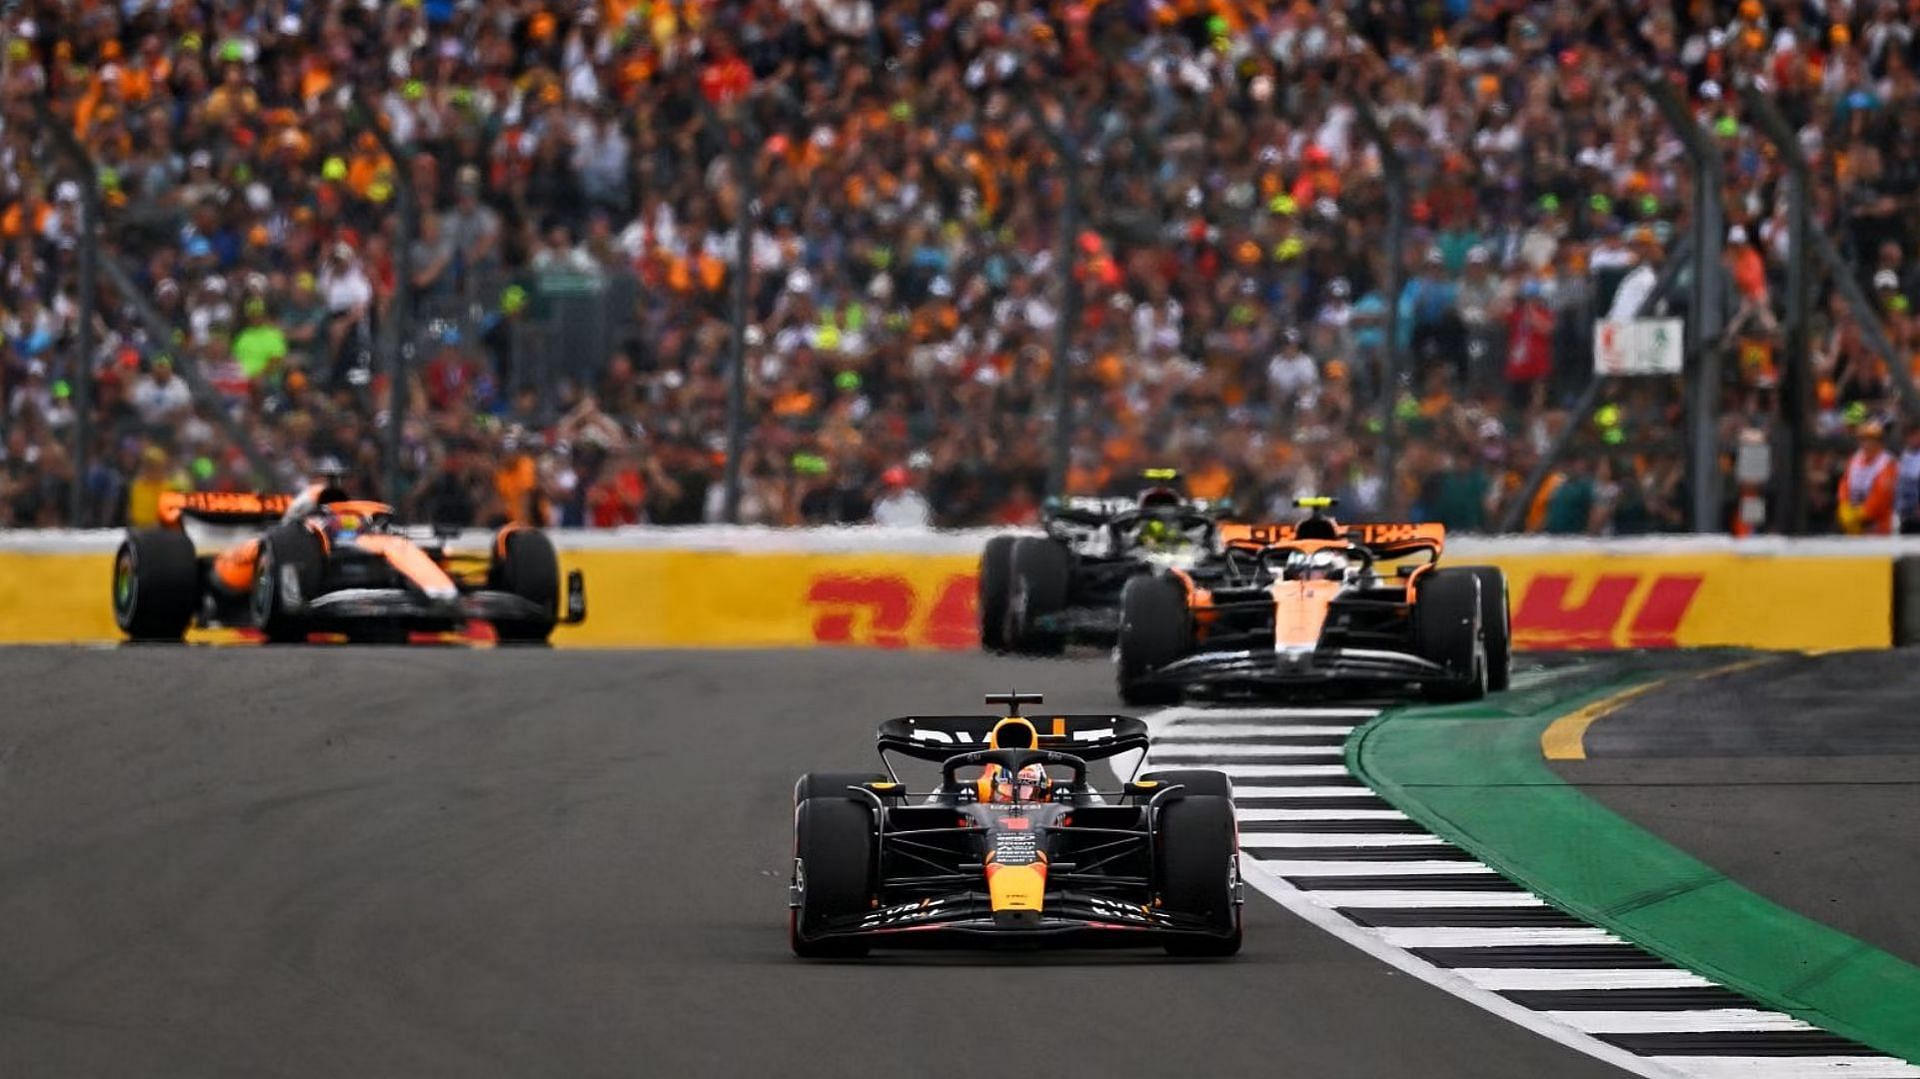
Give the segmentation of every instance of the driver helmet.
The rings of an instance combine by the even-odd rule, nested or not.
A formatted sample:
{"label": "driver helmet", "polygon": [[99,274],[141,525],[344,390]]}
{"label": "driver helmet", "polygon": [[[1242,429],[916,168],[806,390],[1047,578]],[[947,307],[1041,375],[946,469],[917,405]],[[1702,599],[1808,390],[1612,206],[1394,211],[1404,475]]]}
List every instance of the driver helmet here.
{"label": "driver helmet", "polygon": [[369,515],[353,510],[340,511],[325,507],[321,515],[323,528],[330,541],[351,540],[364,532],[369,531],[372,523]]}
{"label": "driver helmet", "polygon": [[998,803],[1045,801],[1050,787],[1050,781],[1044,766],[1035,762],[1020,768],[1017,773],[1009,773],[1004,767],[996,766],[991,801]]}
{"label": "driver helmet", "polygon": [[1292,580],[1315,580],[1338,581],[1347,579],[1352,563],[1348,555],[1341,551],[1328,549],[1310,552],[1296,552],[1288,561],[1286,568],[1286,578]]}

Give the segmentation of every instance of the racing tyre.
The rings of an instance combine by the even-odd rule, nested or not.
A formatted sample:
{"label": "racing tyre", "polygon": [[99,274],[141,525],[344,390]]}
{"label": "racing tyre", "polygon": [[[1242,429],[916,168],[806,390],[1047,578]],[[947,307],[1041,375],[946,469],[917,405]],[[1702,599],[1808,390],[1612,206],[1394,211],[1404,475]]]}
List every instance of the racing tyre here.
{"label": "racing tyre", "polygon": [[[274,528],[263,537],[256,563],[253,589],[249,603],[253,621],[271,643],[303,642],[310,631],[308,623],[298,612],[298,608],[318,595],[323,573],[325,556],[320,537],[302,524],[286,524]],[[287,593],[286,570],[291,567],[298,596]]]}
{"label": "racing tyre", "polygon": [[1179,582],[1169,577],[1144,575],[1131,578],[1122,591],[1122,621],[1116,649],[1118,690],[1123,702],[1130,706],[1173,704],[1181,697],[1177,686],[1143,682],[1146,676],[1186,654],[1192,646],[1186,595]]}
{"label": "racing tyre", "polygon": [[1415,645],[1421,656],[1446,668],[1451,677],[1429,683],[1423,687],[1427,699],[1446,702],[1476,700],[1486,696],[1488,680],[1487,657],[1481,638],[1481,603],[1480,580],[1473,573],[1460,571],[1433,571],[1419,585],[1414,616]]}
{"label": "racing tyre", "polygon": [[1159,811],[1157,825],[1156,888],[1167,910],[1200,917],[1208,923],[1213,935],[1169,938],[1164,943],[1169,955],[1221,957],[1238,953],[1242,942],[1240,907],[1235,901],[1238,886],[1237,837],[1233,804],[1229,798],[1216,796],[1191,796],[1170,802]]}
{"label": "racing tyre", "polygon": [[1496,567],[1472,567],[1466,571],[1478,578],[1480,585],[1481,626],[1485,657],[1488,690],[1495,692],[1509,689],[1511,669],[1511,625],[1509,591],[1504,571]]}
{"label": "racing tyre", "polygon": [[885,782],[887,777],[877,773],[807,773],[798,780],[794,789],[794,803],[796,807],[810,799],[819,798],[859,798],[846,788],[872,782]]}
{"label": "racing tyre", "polygon": [[1010,585],[1003,647],[1014,652],[1038,655],[1059,654],[1065,647],[1065,634],[1041,629],[1037,623],[1043,617],[1061,610],[1066,606],[1071,568],[1069,554],[1063,546],[1051,540],[1035,537],[1016,538],[1010,550]]}
{"label": "racing tyre", "polygon": [[841,958],[865,955],[869,946],[861,941],[832,938],[808,939],[831,920],[871,910],[874,869],[873,813],[866,806],[845,797],[812,797],[800,803],[795,810],[795,882],[799,904],[790,913],[790,948],[802,958]]}
{"label": "racing tyre", "polygon": [[982,647],[989,651],[1003,651],[1006,646],[1006,621],[1011,579],[1011,550],[1018,537],[1010,536],[997,536],[988,540],[979,564],[977,605]]}
{"label": "racing tyre", "polygon": [[548,641],[556,624],[559,599],[560,568],[556,551],[550,538],[543,532],[530,528],[515,528],[504,532],[496,540],[490,578],[494,587],[530,601],[540,608],[543,615],[521,619],[501,619],[493,623],[497,638],[503,642],[537,643]]}
{"label": "racing tyre", "polygon": [[1213,770],[1188,769],[1151,772],[1142,776],[1142,780],[1153,781],[1169,786],[1177,785],[1185,789],[1175,793],[1174,800],[1195,797],[1217,797],[1231,799],[1233,792],[1231,780],[1225,773]]}
{"label": "racing tyre", "polygon": [[180,641],[190,624],[200,597],[199,573],[195,548],[190,538],[177,530],[154,528],[129,531],[115,558],[113,585],[113,608],[117,625],[128,638],[138,641]]}

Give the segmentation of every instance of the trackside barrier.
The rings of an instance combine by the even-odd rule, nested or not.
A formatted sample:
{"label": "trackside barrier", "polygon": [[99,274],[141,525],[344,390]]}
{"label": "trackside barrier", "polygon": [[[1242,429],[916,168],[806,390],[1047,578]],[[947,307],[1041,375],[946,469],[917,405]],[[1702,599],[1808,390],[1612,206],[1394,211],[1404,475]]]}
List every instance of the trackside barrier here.
{"label": "trackside barrier", "polygon": [[[586,572],[590,615],[585,625],[559,629],[555,643],[583,647],[786,647],[818,645],[956,649],[976,648],[976,554],[989,533],[851,529],[818,531],[700,528],[556,534],[564,566]],[[1496,563],[1509,574],[1516,645],[1523,648],[1596,649],[1732,646],[1793,649],[1872,648],[1920,638],[1920,549],[1899,541],[1730,541],[1721,538],[1559,542],[1527,538],[1458,540],[1448,551],[1448,562]],[[120,537],[112,532],[0,533],[0,642],[115,641],[109,598],[111,557]]]}

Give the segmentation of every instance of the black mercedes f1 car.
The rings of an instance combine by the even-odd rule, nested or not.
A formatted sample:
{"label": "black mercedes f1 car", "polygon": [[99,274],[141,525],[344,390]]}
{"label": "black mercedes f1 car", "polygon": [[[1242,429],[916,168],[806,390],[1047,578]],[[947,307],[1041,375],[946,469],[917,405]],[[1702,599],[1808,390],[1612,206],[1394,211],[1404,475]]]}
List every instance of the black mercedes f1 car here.
{"label": "black mercedes f1 car", "polygon": [[1173,470],[1151,470],[1144,475],[1150,486],[1134,497],[1073,497],[1049,500],[1042,512],[1043,535],[1004,535],[989,540],[979,562],[978,608],[982,646],[988,650],[1040,655],[1056,654],[1071,643],[1112,647],[1120,629],[1122,592],[1128,581],[1159,568],[1186,568],[1212,552],[1225,505],[1187,498],[1177,486],[1180,477]]}
{"label": "black mercedes f1 car", "polygon": [[[985,698],[1008,707],[1004,716],[913,716],[882,722],[876,739],[887,773],[808,773],[795,786],[793,867],[789,894],[791,947],[799,957],[857,957],[876,947],[1016,945],[1157,945],[1176,955],[1227,956],[1240,949],[1242,899],[1231,783],[1221,772],[1196,770],[1155,772],[1101,793],[1088,776],[1089,763],[1148,748],[1147,728],[1139,719],[1110,715],[1021,716],[1020,706],[1041,703],[1039,694],[1006,693]],[[939,765],[939,778],[930,791],[908,792],[888,755],[897,754]]]}

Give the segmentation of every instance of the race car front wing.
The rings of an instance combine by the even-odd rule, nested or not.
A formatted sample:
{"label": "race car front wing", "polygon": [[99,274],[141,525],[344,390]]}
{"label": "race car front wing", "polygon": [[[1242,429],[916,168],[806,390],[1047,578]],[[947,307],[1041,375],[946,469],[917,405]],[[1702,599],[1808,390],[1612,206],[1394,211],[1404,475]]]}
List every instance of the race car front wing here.
{"label": "race car front wing", "polygon": [[[1214,936],[1216,931],[1201,917],[1099,895],[1067,890],[1048,894],[1038,917],[1018,918],[993,913],[988,892],[962,892],[879,907],[863,915],[846,917],[813,935],[817,938],[860,938],[875,946],[910,948],[953,946],[975,947],[991,942],[1130,947],[1150,946],[1169,936]],[[791,893],[790,904],[798,905],[798,891]]]}
{"label": "race car front wing", "polygon": [[1411,653],[1385,649],[1325,648],[1312,651],[1289,652],[1260,649],[1203,652],[1184,657],[1140,677],[1139,683],[1176,685],[1186,688],[1212,688],[1226,690],[1323,686],[1343,683],[1400,684],[1447,679],[1456,676],[1444,666]]}

